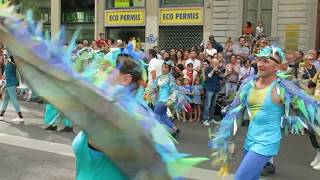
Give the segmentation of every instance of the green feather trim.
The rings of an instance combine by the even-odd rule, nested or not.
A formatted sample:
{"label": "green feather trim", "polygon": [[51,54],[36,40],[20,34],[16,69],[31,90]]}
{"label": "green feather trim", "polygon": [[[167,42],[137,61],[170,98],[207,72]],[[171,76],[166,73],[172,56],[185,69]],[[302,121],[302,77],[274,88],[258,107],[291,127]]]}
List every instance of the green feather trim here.
{"label": "green feather trim", "polygon": [[209,160],[208,158],[184,158],[171,162],[169,162],[167,168],[168,166],[169,173],[171,176],[172,177],[178,177],[182,175],[194,166],[202,162]]}

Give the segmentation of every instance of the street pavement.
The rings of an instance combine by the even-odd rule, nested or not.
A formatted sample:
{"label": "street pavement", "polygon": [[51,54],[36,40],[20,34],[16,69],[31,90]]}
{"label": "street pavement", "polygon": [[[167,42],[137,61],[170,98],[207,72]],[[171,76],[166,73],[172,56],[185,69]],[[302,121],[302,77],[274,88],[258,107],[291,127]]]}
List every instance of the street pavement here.
{"label": "street pavement", "polygon": [[[75,173],[75,166],[73,154],[70,146],[76,133],[64,133],[45,131],[45,127],[42,122],[43,108],[42,104],[21,102],[22,110],[26,121],[24,125],[11,124],[10,120],[16,117],[13,109],[10,105],[8,111],[5,115],[5,121],[0,122],[0,180],[65,180],[74,179]],[[313,170],[309,165],[315,154],[309,141],[308,136],[284,135],[279,155],[275,159],[277,170],[276,175],[265,177],[262,179],[287,180],[316,180],[320,179],[320,171]],[[209,156],[210,153],[207,147],[208,137],[208,128],[199,123],[182,123],[178,122],[177,124],[182,131],[179,137],[177,146],[180,152],[189,153],[195,156]],[[216,170],[210,164],[210,162],[204,162],[183,175],[188,179],[210,180],[214,179],[218,179]],[[242,149],[241,147],[246,130],[245,128],[240,128],[234,139],[236,144],[236,151],[233,160],[233,175],[240,162],[242,154]],[[224,179],[234,179],[232,174]]]}

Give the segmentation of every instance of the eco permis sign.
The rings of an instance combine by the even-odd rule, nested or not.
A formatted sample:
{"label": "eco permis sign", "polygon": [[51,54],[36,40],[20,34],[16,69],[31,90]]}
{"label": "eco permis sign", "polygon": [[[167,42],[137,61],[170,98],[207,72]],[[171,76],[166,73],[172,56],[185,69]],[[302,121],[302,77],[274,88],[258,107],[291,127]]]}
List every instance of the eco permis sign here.
{"label": "eco permis sign", "polygon": [[166,8],[160,9],[160,25],[203,25],[203,12],[202,7],[194,7],[196,8],[190,7],[192,8]]}
{"label": "eco permis sign", "polygon": [[105,13],[105,25],[108,26],[144,26],[145,24],[145,12],[142,8],[142,10],[107,10]]}

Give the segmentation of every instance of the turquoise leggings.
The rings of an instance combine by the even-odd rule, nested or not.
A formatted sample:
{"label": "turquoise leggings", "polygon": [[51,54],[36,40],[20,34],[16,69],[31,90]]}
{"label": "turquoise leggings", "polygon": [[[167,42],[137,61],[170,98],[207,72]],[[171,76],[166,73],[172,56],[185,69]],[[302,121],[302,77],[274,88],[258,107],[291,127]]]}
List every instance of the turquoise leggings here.
{"label": "turquoise leggings", "polygon": [[272,157],[273,156],[266,156],[258,154],[252,151],[248,151],[244,150],[244,156],[238,169],[237,170],[235,177],[235,180],[259,180],[261,172],[266,164]]}
{"label": "turquoise leggings", "polygon": [[9,101],[10,100],[14,107],[16,112],[21,112],[17,98],[16,91],[16,87],[14,86],[10,87],[5,87],[4,90],[5,94],[4,92],[4,98],[3,102],[2,111],[6,111]]}

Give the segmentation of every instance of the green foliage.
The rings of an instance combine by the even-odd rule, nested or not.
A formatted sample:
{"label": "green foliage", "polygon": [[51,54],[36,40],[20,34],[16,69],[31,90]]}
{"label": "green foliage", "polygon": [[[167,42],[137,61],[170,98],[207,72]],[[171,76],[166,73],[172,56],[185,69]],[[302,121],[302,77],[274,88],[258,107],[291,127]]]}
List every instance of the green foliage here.
{"label": "green foliage", "polygon": [[16,5],[18,7],[17,10],[20,13],[24,13],[28,10],[32,10],[34,18],[34,19],[39,20],[40,20],[41,16],[40,10],[39,9],[35,4],[34,0],[9,0],[9,3],[12,5]]}

